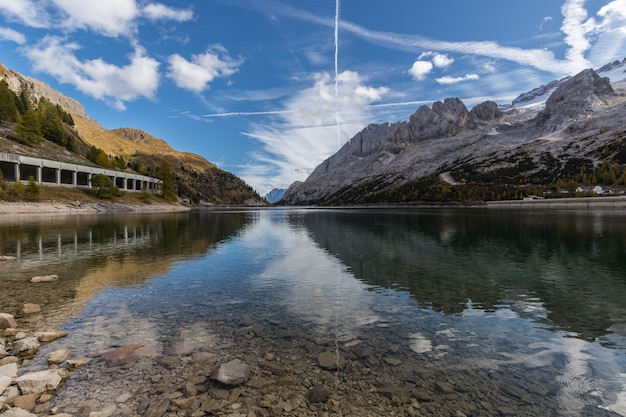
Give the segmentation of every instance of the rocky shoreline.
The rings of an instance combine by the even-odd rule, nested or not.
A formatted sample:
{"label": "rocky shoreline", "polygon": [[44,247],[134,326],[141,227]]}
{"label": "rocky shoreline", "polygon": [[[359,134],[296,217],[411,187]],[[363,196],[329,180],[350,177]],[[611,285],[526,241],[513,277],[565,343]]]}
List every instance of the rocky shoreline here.
{"label": "rocky shoreline", "polygon": [[3,217],[10,216],[18,216],[38,214],[46,215],[89,214],[115,213],[122,212],[163,212],[186,211],[190,210],[189,207],[173,204],[129,204],[121,202],[111,202],[83,203],[79,201],[71,203],[67,203],[51,201],[39,202],[10,202],[0,201],[0,213]]}

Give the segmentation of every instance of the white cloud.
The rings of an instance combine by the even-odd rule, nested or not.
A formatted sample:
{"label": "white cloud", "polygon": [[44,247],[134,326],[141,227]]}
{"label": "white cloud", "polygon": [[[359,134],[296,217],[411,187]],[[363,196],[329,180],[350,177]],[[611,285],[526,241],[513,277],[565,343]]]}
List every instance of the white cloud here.
{"label": "white cloud", "polygon": [[569,47],[566,53],[568,61],[578,68],[590,67],[591,65],[588,60],[584,57],[584,53],[589,49],[591,45],[587,35],[592,31],[594,24],[593,19],[587,20],[588,14],[584,6],[585,0],[568,0],[562,5],[561,10],[564,18],[561,29],[565,36],[564,41]]}
{"label": "white cloud", "polygon": [[371,104],[385,98],[389,93],[388,88],[368,86],[357,72],[345,71],[337,76],[338,93],[335,97],[334,80],[328,73],[317,74],[312,87],[302,90],[286,101],[273,123],[255,123],[247,135],[261,142],[264,151],[250,155],[256,162],[244,169],[242,177],[257,190],[265,192],[279,186],[284,187],[289,185],[294,179],[303,180],[325,159],[336,152],[341,145],[373,120]]}
{"label": "white cloud", "polygon": [[475,74],[467,74],[467,75],[460,77],[454,77],[446,76],[434,79],[437,83],[447,85],[454,84],[466,81],[474,80],[478,80],[480,78],[479,75]]}
{"label": "white cloud", "polygon": [[169,57],[169,66],[168,77],[174,80],[175,84],[180,88],[194,92],[199,93],[207,89],[209,84],[217,78],[225,78],[237,72],[243,60],[231,58],[227,50],[220,45],[215,45],[202,54],[192,55],[191,62],[179,55],[175,54]]}
{"label": "white cloud", "polygon": [[190,9],[175,9],[167,6],[160,3],[152,3],[143,8],[143,15],[152,20],[171,20],[179,22],[184,22],[193,19],[194,15],[193,11]]}
{"label": "white cloud", "polygon": [[153,99],[159,84],[158,62],[147,56],[145,51],[141,48],[137,48],[134,53],[129,57],[130,63],[124,66],[117,66],[98,59],[80,61],[74,53],[81,47],[75,43],[64,43],[63,39],[49,36],[45,38],[35,47],[23,48],[23,52],[31,62],[35,70],[53,76],[60,82],[72,85],[82,92],[97,99],[105,101],[120,110],[125,109],[125,102],[132,101],[140,97]]}
{"label": "white cloud", "polygon": [[25,43],[26,43],[26,37],[21,33],[9,28],[0,28],[0,40],[12,41],[21,45]]}
{"label": "white cloud", "polygon": [[0,0],[0,12],[10,19],[16,20],[28,26],[38,28],[47,27],[48,23],[48,17],[40,2],[29,0]]}
{"label": "white cloud", "polygon": [[409,72],[415,80],[421,81],[431,72],[433,68],[433,64],[429,61],[417,60],[413,64]]}
{"label": "white cloud", "polygon": [[118,0],[96,1],[74,0],[52,0],[57,7],[68,17],[63,20],[63,26],[72,29],[84,29],[91,30],[106,36],[115,37],[123,35],[127,36],[132,34],[134,30],[134,20],[139,16],[139,8],[134,0]]}
{"label": "white cloud", "polygon": [[432,58],[431,61],[435,67],[440,68],[446,68],[454,62],[454,59],[446,55],[435,52],[423,52],[418,58],[418,60],[422,60],[425,58]]}
{"label": "white cloud", "polygon": [[596,65],[602,65],[617,57],[622,58],[625,56],[626,44],[626,0],[616,0],[607,4],[600,9],[598,13],[598,20],[595,32],[597,39],[594,46],[591,51],[590,58]]}
{"label": "white cloud", "polygon": [[435,54],[433,57],[433,64],[438,68],[443,68],[447,67],[453,63],[454,59],[447,56],[448,55],[442,54]]}

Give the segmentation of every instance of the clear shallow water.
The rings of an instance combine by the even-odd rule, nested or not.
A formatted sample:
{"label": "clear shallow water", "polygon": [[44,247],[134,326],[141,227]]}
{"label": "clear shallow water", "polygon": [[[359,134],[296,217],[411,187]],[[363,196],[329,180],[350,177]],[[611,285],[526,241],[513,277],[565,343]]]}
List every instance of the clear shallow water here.
{"label": "clear shallow water", "polygon": [[[421,415],[449,415],[459,409],[466,415],[626,415],[626,213],[457,210],[268,210],[256,211],[188,213],[152,216],[81,217],[62,220],[30,219],[0,225],[0,254],[18,256],[18,260],[0,266],[0,310],[16,314],[19,321],[36,326],[57,325],[71,332],[68,338],[44,347],[31,368],[45,367],[45,353],[67,344],[75,356],[98,356],[96,352],[133,343],[144,347],[136,361],[124,367],[127,383],[112,385],[117,370],[97,360],[73,374],[58,394],[57,402],[72,405],[95,391],[102,406],[129,391],[135,398],[123,406],[140,413],[142,400],[154,391],[175,391],[196,369],[184,374],[154,370],[164,357],[182,358],[186,364],[195,352],[215,352],[224,360],[237,356],[251,365],[253,377],[268,377],[264,367],[268,353],[287,370],[294,384],[279,390],[283,400],[311,415],[320,410],[302,406],[307,389],[318,381],[326,384],[342,407],[326,411],[338,415],[364,415],[363,410],[396,409],[401,416],[412,405]],[[349,362],[339,373],[321,370],[315,361],[320,351],[339,351]],[[36,286],[28,282],[31,276],[58,273],[59,282]],[[25,301],[42,305],[41,315],[18,316]],[[270,395],[265,391],[246,386],[242,395],[252,400]],[[388,400],[390,386],[401,400]],[[244,401],[241,409],[255,407]]]}

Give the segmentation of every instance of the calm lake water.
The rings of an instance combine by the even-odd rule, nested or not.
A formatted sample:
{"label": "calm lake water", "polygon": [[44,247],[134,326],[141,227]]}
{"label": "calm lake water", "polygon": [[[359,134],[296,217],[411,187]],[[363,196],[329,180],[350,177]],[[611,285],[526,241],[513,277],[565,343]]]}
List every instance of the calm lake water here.
{"label": "calm lake water", "polygon": [[[213,395],[222,402],[216,414],[246,416],[249,410],[263,407],[274,415],[376,415],[393,411],[395,415],[538,416],[626,416],[626,212],[497,211],[482,209],[393,210],[275,210],[211,211],[172,214],[0,219],[0,254],[19,258],[0,265],[0,311],[12,313],[24,327],[57,327],[71,332],[67,338],[43,347],[29,368],[45,368],[46,353],[68,345],[74,357],[91,357],[91,363],[71,374],[54,401],[77,414],[87,408],[116,404],[120,415],[142,415],[154,395],[171,397],[173,410],[193,411],[193,398]],[[212,368],[193,368],[198,352],[215,353],[217,363],[236,357],[250,365],[252,380],[270,382],[248,385],[219,399],[222,388],[204,380]],[[106,363],[98,353],[132,344],[143,346],[140,354],[122,365]],[[316,358],[327,350],[347,360],[338,372],[321,369]],[[331,402],[317,405],[305,402],[309,388],[320,383],[330,391]],[[23,303],[40,304],[43,312],[26,316],[20,313]],[[59,274],[57,282],[30,284],[31,276]],[[181,388],[191,377],[199,392],[194,396]],[[190,396],[190,405],[175,402]],[[180,366],[164,365],[177,358]],[[280,364],[281,373],[266,363]]]}

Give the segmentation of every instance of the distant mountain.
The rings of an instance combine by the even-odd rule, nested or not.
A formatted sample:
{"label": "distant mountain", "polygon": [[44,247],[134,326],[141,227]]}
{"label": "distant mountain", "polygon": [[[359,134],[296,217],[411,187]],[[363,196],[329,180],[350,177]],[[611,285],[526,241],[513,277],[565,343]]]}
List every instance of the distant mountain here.
{"label": "distant mountain", "polygon": [[265,205],[263,199],[248,185],[241,179],[230,173],[220,169],[200,156],[192,153],[180,152],[174,149],[162,139],[158,139],[143,131],[131,128],[108,130],[88,116],[83,106],[77,101],[64,95],[46,84],[34,78],[24,76],[7,68],[0,64],[0,77],[17,95],[24,88],[35,105],[42,97],[54,104],[58,104],[73,117],[74,126],[66,128],[74,135],[76,144],[73,152],[45,140],[35,146],[27,146],[14,140],[14,125],[4,123],[0,128],[0,151],[63,161],[93,165],[93,161],[88,160],[87,155],[92,147],[102,150],[109,160],[122,165],[123,169],[153,176],[162,160],[167,161],[175,175],[179,196],[197,204],[212,205]]}
{"label": "distant mountain", "polygon": [[590,69],[522,95],[510,106],[500,107],[493,102],[481,103],[469,111],[458,98],[448,98],[429,107],[423,105],[405,122],[370,125],[353,137],[341,149],[318,166],[306,181],[291,184],[280,204],[299,205],[322,204],[354,204],[448,202],[467,202],[519,197],[529,191],[554,190],[577,183],[599,183],[609,185],[626,185],[626,60],[607,65],[600,70],[605,77]]}
{"label": "distant mountain", "polygon": [[285,189],[272,189],[267,195],[266,193],[265,199],[271,204],[273,204],[279,201],[283,196],[287,190]]}

